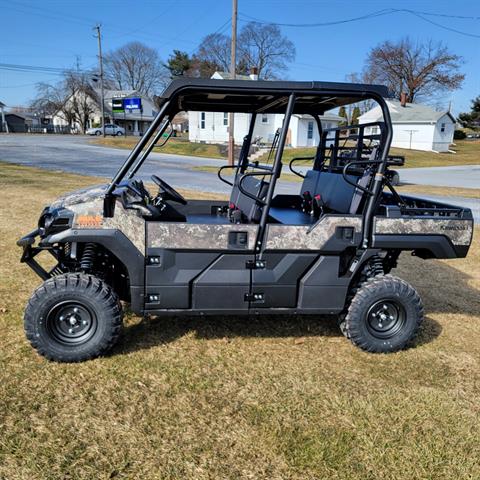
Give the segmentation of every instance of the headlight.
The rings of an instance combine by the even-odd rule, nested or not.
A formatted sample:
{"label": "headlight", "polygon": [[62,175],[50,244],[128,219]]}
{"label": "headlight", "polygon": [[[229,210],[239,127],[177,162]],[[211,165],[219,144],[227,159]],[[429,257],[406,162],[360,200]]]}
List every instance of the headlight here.
{"label": "headlight", "polygon": [[73,212],[64,208],[60,208],[45,212],[41,216],[39,222],[39,228],[43,230],[46,234],[58,233],[71,227],[73,219]]}

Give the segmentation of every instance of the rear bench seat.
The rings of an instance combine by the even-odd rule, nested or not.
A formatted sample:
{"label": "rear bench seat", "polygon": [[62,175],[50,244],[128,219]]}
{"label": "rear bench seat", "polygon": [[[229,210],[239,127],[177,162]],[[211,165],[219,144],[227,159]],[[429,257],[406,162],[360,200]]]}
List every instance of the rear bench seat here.
{"label": "rear bench seat", "polygon": [[[342,173],[337,173],[313,170],[309,170],[306,175],[300,193],[303,195],[308,194],[312,199],[319,194],[321,201],[326,208],[334,213],[353,214],[358,213],[359,207],[363,198],[365,193],[349,183],[344,179]],[[370,173],[367,169],[362,177],[351,175],[346,176],[350,181],[363,187],[367,186],[371,177]]]}

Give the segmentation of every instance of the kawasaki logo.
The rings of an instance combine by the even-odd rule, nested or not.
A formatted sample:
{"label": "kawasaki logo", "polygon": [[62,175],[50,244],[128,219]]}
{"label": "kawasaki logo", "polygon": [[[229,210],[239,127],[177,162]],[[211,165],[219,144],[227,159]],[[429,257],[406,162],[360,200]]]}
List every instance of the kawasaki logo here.
{"label": "kawasaki logo", "polygon": [[467,226],[457,225],[442,225],[439,227],[443,230],[448,230],[463,231],[468,229],[468,227]]}

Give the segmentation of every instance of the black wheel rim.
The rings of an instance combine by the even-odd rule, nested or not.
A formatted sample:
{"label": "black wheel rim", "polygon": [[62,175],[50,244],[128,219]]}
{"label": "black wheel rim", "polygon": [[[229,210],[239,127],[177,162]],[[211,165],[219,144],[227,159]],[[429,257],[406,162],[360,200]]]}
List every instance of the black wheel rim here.
{"label": "black wheel rim", "polygon": [[93,311],[86,306],[73,301],[66,301],[58,304],[53,307],[47,315],[46,326],[49,333],[55,340],[63,344],[72,345],[78,345],[86,342],[94,335],[97,328],[97,319]]}
{"label": "black wheel rim", "polygon": [[402,304],[395,299],[383,299],[373,304],[369,309],[367,313],[367,328],[370,334],[379,339],[387,339],[393,337],[401,331],[406,322],[406,311]]}

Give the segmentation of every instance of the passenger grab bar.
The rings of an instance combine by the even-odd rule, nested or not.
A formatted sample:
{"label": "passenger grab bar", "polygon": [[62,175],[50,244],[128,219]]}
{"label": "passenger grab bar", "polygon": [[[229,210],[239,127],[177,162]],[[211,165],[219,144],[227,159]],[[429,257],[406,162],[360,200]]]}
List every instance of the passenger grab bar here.
{"label": "passenger grab bar", "polygon": [[372,195],[373,193],[371,190],[359,185],[357,183],[353,182],[347,178],[347,171],[352,165],[369,164],[380,164],[384,162],[381,160],[361,160],[359,161],[355,160],[345,164],[342,170],[342,175],[344,180],[349,184],[368,194],[368,195]]}
{"label": "passenger grab bar", "polygon": [[298,176],[302,178],[305,178],[305,175],[294,169],[293,170],[293,165],[296,161],[307,160],[314,160],[315,158],[315,156],[311,156],[309,157],[296,157],[291,160],[288,165],[291,172]]}
{"label": "passenger grab bar", "polygon": [[242,184],[248,176],[267,176],[265,175],[272,176],[274,172],[248,172],[243,174],[238,183],[238,188],[241,193],[250,198],[262,204],[262,205],[266,205],[267,203],[266,201],[259,197],[254,195],[247,191],[242,187]]}
{"label": "passenger grab bar", "polygon": [[231,186],[235,185],[231,182],[222,177],[221,173],[224,169],[228,169],[229,168],[234,169],[232,168],[238,169],[238,165],[227,165],[220,167],[217,172],[217,175],[220,180],[225,183]]}

